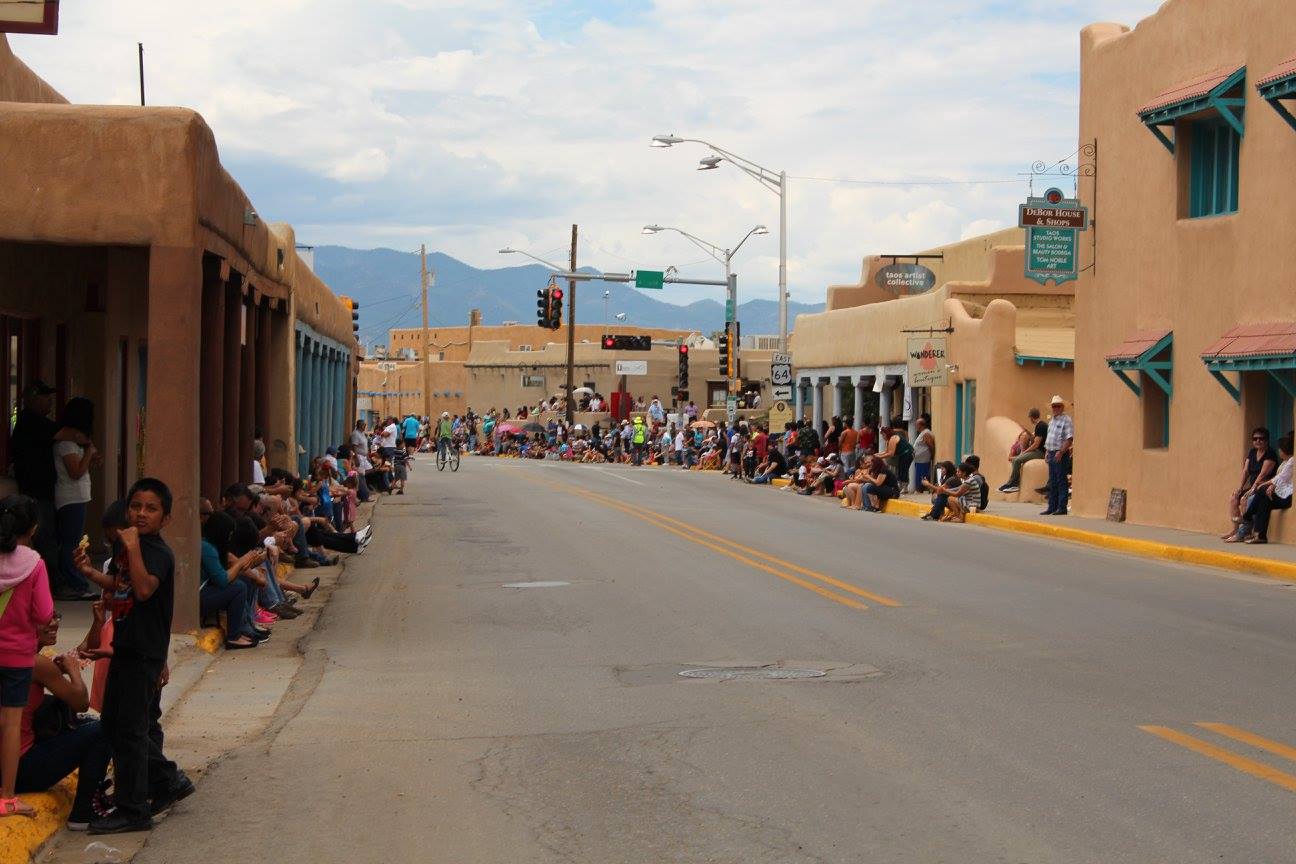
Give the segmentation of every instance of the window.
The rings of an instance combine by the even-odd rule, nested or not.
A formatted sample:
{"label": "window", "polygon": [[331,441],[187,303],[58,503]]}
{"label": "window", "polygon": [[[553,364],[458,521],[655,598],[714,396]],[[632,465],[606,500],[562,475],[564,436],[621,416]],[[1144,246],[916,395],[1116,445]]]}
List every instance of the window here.
{"label": "window", "polygon": [[1159,329],[1133,332],[1105,358],[1108,366],[1125,385],[1139,398],[1142,421],[1142,445],[1146,450],[1169,447],[1171,402],[1173,394],[1173,331]]}
{"label": "window", "polygon": [[1169,447],[1170,397],[1147,372],[1140,372],[1143,436],[1143,448],[1148,449],[1164,448]]}
{"label": "window", "polygon": [[976,386],[976,380],[955,383],[955,457],[958,462],[966,456],[974,453]]}
{"label": "window", "polygon": [[1272,442],[1276,442],[1283,436],[1293,431],[1296,402],[1291,393],[1296,390],[1296,381],[1291,370],[1274,370],[1268,375],[1266,385],[1266,400],[1265,425],[1270,430]]}
{"label": "window", "polygon": [[1218,118],[1195,121],[1191,125],[1191,143],[1188,156],[1189,161],[1188,216],[1194,218],[1213,216],[1236,212],[1238,208],[1238,195],[1241,137],[1233,126]]}

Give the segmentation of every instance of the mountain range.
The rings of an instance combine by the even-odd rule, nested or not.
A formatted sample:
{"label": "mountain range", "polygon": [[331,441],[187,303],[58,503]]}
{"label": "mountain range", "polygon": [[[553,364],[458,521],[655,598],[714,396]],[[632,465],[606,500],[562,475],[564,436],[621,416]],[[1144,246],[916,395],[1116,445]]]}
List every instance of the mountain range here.
{"label": "mountain range", "polygon": [[[335,292],[350,297],[359,304],[361,339],[367,343],[385,343],[390,327],[418,327],[421,321],[419,256],[386,248],[362,250],[339,246],[319,246],[314,249],[314,270]],[[437,274],[429,295],[429,323],[438,326],[467,325],[470,309],[480,309],[484,325],[506,322],[535,323],[536,291],[548,285],[549,271],[540,264],[481,270],[442,253],[429,253],[427,266]],[[577,323],[604,323],[605,317],[625,313],[629,325],[692,330],[707,333],[723,328],[724,303],[709,299],[682,305],[669,303],[625,284],[599,282],[578,283]],[[739,304],[738,317],[744,334],[777,334],[777,301],[758,299]],[[797,314],[822,311],[824,305],[789,302],[789,328]],[[581,272],[597,272],[587,267]]]}

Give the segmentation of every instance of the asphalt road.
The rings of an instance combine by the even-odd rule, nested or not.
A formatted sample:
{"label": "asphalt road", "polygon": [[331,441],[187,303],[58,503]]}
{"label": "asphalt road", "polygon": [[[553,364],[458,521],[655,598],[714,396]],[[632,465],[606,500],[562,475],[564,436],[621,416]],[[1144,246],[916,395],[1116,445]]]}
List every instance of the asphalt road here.
{"label": "asphalt road", "polygon": [[[283,862],[949,862],[1275,862],[1296,860],[1296,698],[1292,689],[1294,588],[986,530],[839,510],[830,503],[687,472],[468,458],[456,475],[420,460],[407,495],[382,501],[370,551],[352,561],[306,649],[304,668],[264,738],[221,762],[151,838],[139,861],[260,860]],[[679,671],[722,667],[815,670],[820,678],[743,680],[681,677]],[[520,581],[564,582],[550,587],[504,587]]]}

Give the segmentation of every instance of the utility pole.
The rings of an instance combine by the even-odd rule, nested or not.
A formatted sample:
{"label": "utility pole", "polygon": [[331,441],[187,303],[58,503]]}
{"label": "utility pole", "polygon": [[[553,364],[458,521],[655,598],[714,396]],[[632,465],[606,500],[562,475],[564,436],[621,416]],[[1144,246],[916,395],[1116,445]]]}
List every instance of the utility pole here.
{"label": "utility pole", "polygon": [[429,320],[428,294],[429,288],[429,272],[427,267],[425,243],[420,245],[422,312],[422,377],[423,399],[423,414],[431,424],[431,382]]}
{"label": "utility pole", "polygon": [[140,99],[140,105],[145,106],[145,89],[144,66],[144,53],[143,42],[138,43],[139,73]]}
{"label": "utility pole", "polygon": [[[568,300],[568,328],[566,382],[566,405],[565,418],[569,428],[574,421],[575,398],[574,393],[574,357],[575,333],[576,282],[569,279]],[[571,232],[570,265],[570,272],[575,273],[577,265],[577,248],[578,226],[573,223]]]}

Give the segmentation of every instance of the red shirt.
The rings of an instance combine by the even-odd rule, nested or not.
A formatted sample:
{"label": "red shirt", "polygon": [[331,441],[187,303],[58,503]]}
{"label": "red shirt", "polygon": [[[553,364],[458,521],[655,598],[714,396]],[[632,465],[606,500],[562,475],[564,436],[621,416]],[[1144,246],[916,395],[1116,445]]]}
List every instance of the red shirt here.
{"label": "red shirt", "polygon": [[768,447],[768,436],[763,432],[759,432],[753,437],[752,442],[753,449],[759,461],[763,462],[766,459]]}
{"label": "red shirt", "polygon": [[874,448],[876,442],[874,428],[867,426],[859,431],[858,436],[858,448],[864,450],[870,450]]}

